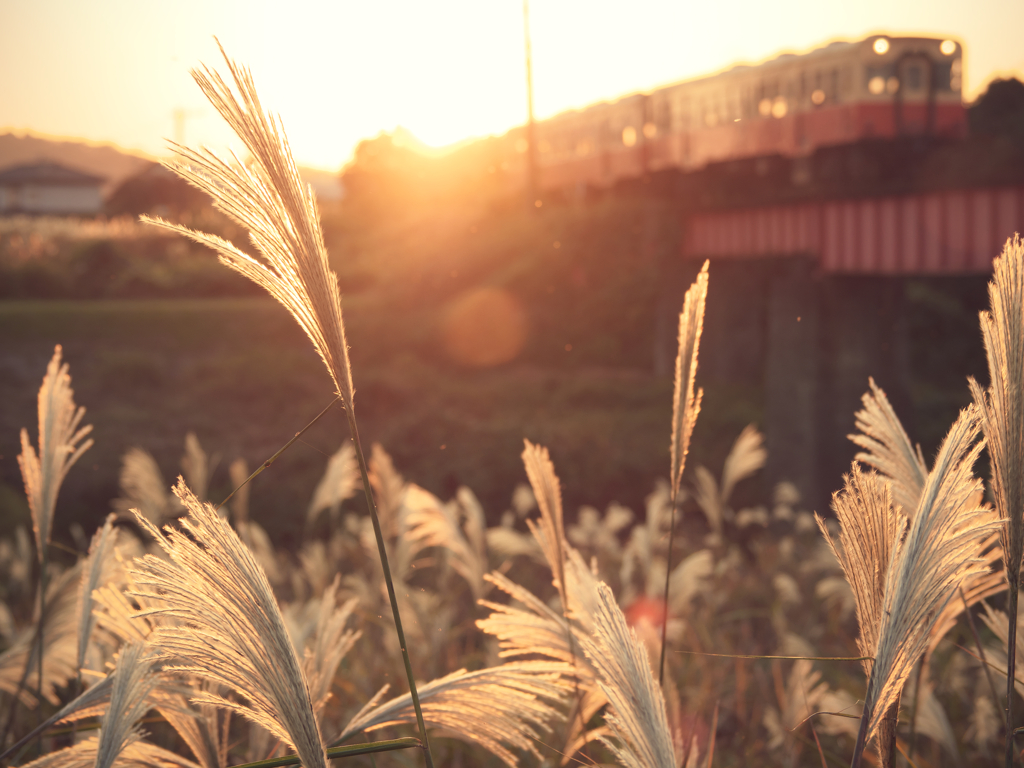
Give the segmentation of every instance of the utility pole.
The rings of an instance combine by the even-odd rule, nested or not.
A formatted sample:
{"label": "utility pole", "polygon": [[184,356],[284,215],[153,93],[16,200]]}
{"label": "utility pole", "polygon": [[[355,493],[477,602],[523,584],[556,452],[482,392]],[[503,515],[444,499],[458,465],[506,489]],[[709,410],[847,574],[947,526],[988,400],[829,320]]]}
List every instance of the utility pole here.
{"label": "utility pole", "polygon": [[189,117],[198,116],[202,114],[202,110],[189,110],[179,107],[174,109],[172,113],[174,124],[174,142],[181,146],[185,146],[185,134],[186,122]]}
{"label": "utility pole", "polygon": [[532,58],[530,35],[528,0],[523,0],[524,34],[528,112],[527,135],[527,192],[530,205],[535,205],[539,195],[536,136],[533,103]]}

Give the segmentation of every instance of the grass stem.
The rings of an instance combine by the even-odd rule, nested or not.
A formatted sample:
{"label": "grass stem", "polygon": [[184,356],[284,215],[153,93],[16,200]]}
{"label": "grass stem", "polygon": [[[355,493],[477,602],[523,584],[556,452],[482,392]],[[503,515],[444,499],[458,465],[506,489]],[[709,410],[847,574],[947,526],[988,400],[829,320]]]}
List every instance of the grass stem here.
{"label": "grass stem", "polygon": [[341,396],[337,395],[317,416],[298,432],[276,452],[272,456],[266,460],[223,500],[216,508],[219,512],[237,493],[263,471],[268,468],[296,441],[308,430],[318,422],[331,408],[336,403],[341,400]]}
{"label": "grass stem", "polygon": [[677,490],[673,488],[671,503],[671,515],[667,557],[666,564],[666,573],[664,595],[664,614],[662,618],[661,637],[661,644],[658,679],[659,686],[663,685],[664,670],[667,645],[667,628],[669,609],[669,592],[672,570],[672,559],[677,507]]}
{"label": "grass stem", "polygon": [[1012,768],[1015,756],[1013,712],[1013,699],[1015,691],[1015,668],[1019,582],[1019,576],[1014,574],[1008,574],[1009,588],[1007,599],[1008,631],[1007,650],[1007,682],[1006,705],[1006,725],[1007,731],[1005,753],[1005,768]]}
{"label": "grass stem", "polygon": [[359,466],[366,499],[380,556],[382,568],[394,619],[416,718],[422,741],[427,768],[434,768],[415,679],[413,672],[388,559],[385,543],[370,482],[365,457],[360,440],[353,410],[350,406],[346,411],[350,432]]}
{"label": "grass stem", "polygon": [[[326,752],[329,760],[337,759],[367,754],[404,749],[423,746],[420,741],[412,737],[405,737],[397,739],[353,745],[328,748]],[[297,765],[301,762],[298,755],[289,755],[277,758],[271,758],[266,760],[235,766],[235,768],[277,768],[281,766]]]}

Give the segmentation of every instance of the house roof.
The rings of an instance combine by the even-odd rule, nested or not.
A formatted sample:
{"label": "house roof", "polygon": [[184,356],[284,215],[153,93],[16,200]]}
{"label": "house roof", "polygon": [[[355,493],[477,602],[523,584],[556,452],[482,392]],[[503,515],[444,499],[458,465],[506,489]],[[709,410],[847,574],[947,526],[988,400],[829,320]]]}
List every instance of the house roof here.
{"label": "house roof", "polygon": [[105,182],[105,178],[78,171],[52,162],[39,162],[11,167],[0,171],[0,186],[18,186],[26,184],[37,184],[67,186],[100,186]]}

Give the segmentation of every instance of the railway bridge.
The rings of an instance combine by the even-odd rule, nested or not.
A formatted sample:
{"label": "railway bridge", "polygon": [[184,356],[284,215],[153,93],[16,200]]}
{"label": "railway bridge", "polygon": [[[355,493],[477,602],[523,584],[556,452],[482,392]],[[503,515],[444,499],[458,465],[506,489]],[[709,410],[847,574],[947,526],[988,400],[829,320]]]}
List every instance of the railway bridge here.
{"label": "railway bridge", "polygon": [[[887,393],[913,440],[925,442],[926,452],[941,437],[935,424],[914,424],[922,399],[938,397],[915,374],[913,362],[924,354],[941,355],[942,351],[913,349],[914,328],[920,346],[922,318],[907,295],[937,285],[954,294],[966,290],[974,304],[981,306],[993,259],[1016,232],[1024,233],[1024,176],[1017,161],[999,165],[996,172],[958,174],[956,160],[945,157],[937,166],[952,170],[939,182],[923,166],[936,166],[934,150],[906,162],[907,154],[887,144],[873,149],[846,148],[843,164],[847,172],[827,182],[820,157],[808,176],[799,161],[786,161],[778,168],[720,168],[688,180],[674,181],[679,250],[687,273],[696,270],[705,258],[729,284],[720,296],[729,307],[731,330],[701,347],[715,379],[716,357],[743,357],[743,350],[714,351],[709,347],[729,347],[731,337],[757,337],[740,350],[758,347],[757,362],[739,361],[763,383],[763,423],[769,450],[768,480],[791,480],[815,508],[824,508],[856,450],[845,436],[854,430],[854,413],[871,376]],[[968,400],[964,381],[962,402],[944,404],[953,413]],[[847,171],[874,167],[866,181]],[[976,332],[977,355],[982,359],[980,332]]]}

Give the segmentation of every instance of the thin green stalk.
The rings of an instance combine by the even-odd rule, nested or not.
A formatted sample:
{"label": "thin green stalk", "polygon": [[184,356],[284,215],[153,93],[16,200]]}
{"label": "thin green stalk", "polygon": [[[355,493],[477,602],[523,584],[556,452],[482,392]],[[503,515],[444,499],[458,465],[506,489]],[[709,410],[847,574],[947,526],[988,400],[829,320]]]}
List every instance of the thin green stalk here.
{"label": "thin green stalk", "polygon": [[402,654],[412,701],[424,750],[427,768],[433,768],[433,763],[420,703],[396,596],[384,540],[375,502],[372,492],[365,458],[359,437],[357,426],[352,406],[345,408],[351,435],[360,469],[363,486],[368,507],[370,511],[375,536]]}
{"label": "thin green stalk", "polygon": [[1017,623],[1019,584],[1019,578],[1012,574],[1009,580],[1009,588],[1007,612],[1008,616],[1007,667],[1006,718],[1007,734],[1005,752],[1005,768],[1012,768],[1015,756],[1013,713],[1013,704],[1015,677],[1015,667]]}
{"label": "thin green stalk", "polygon": [[672,559],[677,501],[675,489],[673,491],[671,501],[671,514],[664,594],[664,614],[662,620],[658,683],[662,685],[663,681],[667,644],[667,635],[669,588],[672,569]]}
{"label": "thin green stalk", "polygon": [[222,508],[233,498],[235,494],[262,472],[269,467],[297,440],[326,414],[334,404],[341,400],[341,396],[337,395],[317,416],[302,429],[298,432],[276,452],[259,466],[251,475],[236,488],[216,507],[218,511]]}
{"label": "thin green stalk", "polygon": [[[47,584],[47,569],[48,563],[47,542],[44,542],[41,548],[40,555],[41,571],[40,575],[39,622],[37,635],[38,639],[38,679],[37,686],[39,693],[39,704],[37,712],[37,726],[42,724],[44,719],[42,712],[44,643],[45,596]],[[43,737],[40,732],[37,746],[39,756],[43,755]]]}
{"label": "thin green stalk", "polygon": [[[404,749],[423,746],[420,741],[412,737],[405,737],[397,739],[346,746],[328,748],[326,751],[328,759],[337,759],[367,754]],[[243,764],[233,768],[277,768],[281,766],[297,765],[301,762],[298,755],[289,755],[281,757]]]}
{"label": "thin green stalk", "polygon": [[[861,717],[861,720],[851,764],[851,768],[859,768],[866,742],[868,723],[871,714],[866,708]],[[865,696],[865,702],[870,701],[873,691],[874,679],[870,678],[867,690]]]}

